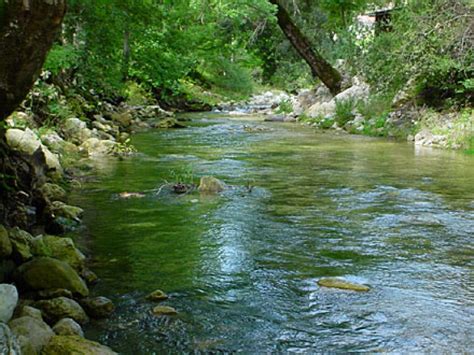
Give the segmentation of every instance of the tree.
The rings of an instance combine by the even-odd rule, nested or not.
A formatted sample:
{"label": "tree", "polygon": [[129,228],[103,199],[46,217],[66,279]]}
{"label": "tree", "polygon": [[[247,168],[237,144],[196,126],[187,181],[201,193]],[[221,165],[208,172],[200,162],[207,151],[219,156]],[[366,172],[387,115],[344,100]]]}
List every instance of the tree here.
{"label": "tree", "polygon": [[0,120],[5,119],[21,102],[27,94],[38,76],[47,54],[60,28],[66,9],[66,0],[11,0],[7,2],[0,0]]}
{"label": "tree", "polygon": [[342,78],[341,74],[326,61],[317,51],[313,49],[310,42],[292,20],[286,9],[280,4],[278,0],[268,0],[273,4],[277,6],[277,17],[279,26],[285,35],[292,44],[296,50],[307,63],[310,66],[313,76],[320,79],[328,88],[333,95],[338,94],[341,90]]}

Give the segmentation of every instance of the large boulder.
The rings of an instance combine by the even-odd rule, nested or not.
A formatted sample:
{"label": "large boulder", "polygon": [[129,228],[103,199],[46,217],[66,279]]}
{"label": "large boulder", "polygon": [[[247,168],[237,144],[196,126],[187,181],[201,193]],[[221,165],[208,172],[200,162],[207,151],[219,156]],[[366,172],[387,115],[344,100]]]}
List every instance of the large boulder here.
{"label": "large boulder", "polygon": [[113,113],[110,116],[113,121],[117,123],[121,126],[125,128],[130,126],[131,123],[133,118],[131,113],[127,111],[123,111],[125,112]]}
{"label": "large boulder", "polygon": [[108,140],[101,140],[97,138],[90,138],[85,141],[80,147],[81,151],[85,152],[89,156],[98,156],[109,155],[113,152],[117,145],[116,141]]}
{"label": "large boulder", "polygon": [[61,173],[62,169],[61,165],[57,156],[50,151],[46,146],[42,145],[41,141],[38,137],[34,132],[27,128],[25,130],[15,129],[11,129],[7,130],[6,135],[7,144],[13,149],[28,156],[32,156],[37,150],[41,148],[46,162],[46,166],[51,170]]}
{"label": "large boulder", "polygon": [[67,139],[77,144],[80,144],[90,138],[92,134],[91,130],[87,127],[87,123],[77,118],[68,118],[64,123],[62,127],[62,131]]}
{"label": "large boulder", "polygon": [[84,335],[83,331],[81,327],[77,322],[70,318],[63,318],[53,326],[53,330],[57,335],[72,336],[77,336],[84,337]]}
{"label": "large boulder", "polygon": [[75,246],[73,240],[69,238],[46,235],[35,238],[33,247],[35,255],[51,257],[65,262],[72,266],[76,271],[80,272],[83,270],[85,263],[85,256]]}
{"label": "large boulder", "polygon": [[225,184],[221,181],[213,177],[209,176],[205,176],[201,178],[200,183],[198,190],[203,193],[208,193],[210,194],[222,192],[225,188]]}
{"label": "large boulder", "polygon": [[85,298],[81,300],[80,299],[80,303],[85,310],[87,314],[93,318],[105,318],[109,316],[115,309],[115,307],[111,300],[105,297],[95,297],[93,298]]}
{"label": "large boulder", "polygon": [[12,252],[12,246],[11,241],[10,241],[8,232],[4,226],[0,224],[0,259],[2,258],[6,258],[10,256]]}
{"label": "large boulder", "polygon": [[17,290],[15,286],[7,284],[0,284],[0,322],[6,323],[10,320],[17,305],[19,299]]}
{"label": "large boulder", "polygon": [[42,300],[35,303],[35,306],[41,310],[44,317],[48,322],[54,324],[60,320],[64,318],[70,318],[81,324],[88,323],[89,319],[82,307],[75,301],[71,299],[64,297],[58,297],[58,298],[47,300]]}
{"label": "large boulder", "polygon": [[39,309],[29,306],[23,306],[19,312],[18,316],[21,317],[30,317],[35,318],[39,320],[43,320],[41,312]]}
{"label": "large boulder", "polygon": [[62,336],[58,335],[53,337],[47,346],[42,350],[42,355],[112,355],[117,354],[109,348],[96,342],[91,341],[83,338],[79,336]]}
{"label": "large boulder", "polygon": [[336,109],[336,101],[332,100],[328,102],[318,102],[313,105],[308,109],[306,113],[309,117],[314,118],[327,118],[332,117],[335,115]]}
{"label": "large boulder", "polygon": [[14,128],[7,130],[5,135],[7,143],[11,148],[17,151],[29,156],[33,155],[38,148],[42,145],[40,140],[35,133],[28,128],[24,130]]}
{"label": "large boulder", "polygon": [[0,354],[11,355],[21,355],[22,353],[20,346],[16,338],[9,328],[6,324],[0,323]]}
{"label": "large boulder", "polygon": [[89,291],[84,281],[80,278],[75,270],[68,264],[59,260],[47,257],[39,257],[20,266],[16,271],[14,276],[20,286],[28,290],[36,290],[65,289],[69,290],[73,293],[84,297],[89,295]]}
{"label": "large boulder", "polygon": [[52,330],[44,321],[28,316],[24,316],[13,320],[9,323],[9,327],[16,336],[21,339],[20,344],[24,354],[27,353],[24,349],[33,349],[34,354],[39,354],[44,346],[49,343],[54,334]]}

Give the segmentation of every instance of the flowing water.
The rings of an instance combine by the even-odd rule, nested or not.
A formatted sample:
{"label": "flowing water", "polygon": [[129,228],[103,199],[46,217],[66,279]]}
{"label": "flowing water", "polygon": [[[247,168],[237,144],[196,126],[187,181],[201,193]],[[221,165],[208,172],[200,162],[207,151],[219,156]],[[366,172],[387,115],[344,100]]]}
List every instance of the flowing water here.
{"label": "flowing water", "polygon": [[[87,183],[75,193],[74,201],[86,209],[87,248],[93,257],[92,266],[102,280],[93,292],[111,298],[117,305],[116,314],[109,319],[94,322],[87,327],[87,336],[105,343],[125,354],[201,352],[288,353],[336,352],[469,353],[474,350],[474,157],[454,152],[415,148],[408,144],[358,136],[325,134],[294,124],[270,123],[208,115],[194,115],[189,129],[152,131],[135,135],[132,141],[140,153],[136,156],[107,164],[98,179]],[[166,181],[198,179],[202,175],[216,176],[230,186],[225,192],[215,197],[194,193],[178,196],[161,187]],[[371,286],[371,292],[359,293],[319,287],[316,280],[328,276],[338,276]],[[179,315],[157,317],[150,314],[154,304],[144,297],[156,288],[170,294],[170,299],[161,304],[177,308]],[[145,198],[119,199],[116,194],[145,191]]]}

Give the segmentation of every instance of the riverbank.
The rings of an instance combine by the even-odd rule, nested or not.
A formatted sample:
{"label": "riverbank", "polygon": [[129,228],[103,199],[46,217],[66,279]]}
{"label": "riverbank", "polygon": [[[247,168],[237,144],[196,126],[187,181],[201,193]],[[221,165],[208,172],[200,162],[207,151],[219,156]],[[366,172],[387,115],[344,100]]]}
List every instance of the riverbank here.
{"label": "riverbank", "polygon": [[0,305],[0,353],[47,354],[65,354],[80,350],[83,354],[102,353],[113,353],[110,349],[85,339],[82,327],[92,319],[108,317],[114,310],[114,304],[107,298],[92,296],[90,290],[98,281],[97,276],[88,268],[88,256],[77,248],[75,241],[63,235],[80,227],[83,209],[68,204],[68,191],[90,175],[103,159],[120,159],[134,153],[134,149],[130,144],[130,134],[153,127],[170,128],[184,127],[172,114],[157,105],[135,106],[124,104],[114,106],[104,102],[100,110],[96,110],[90,119],[70,117],[53,126],[40,121],[36,112],[18,111],[6,119],[3,134],[2,175],[0,241],[0,292],[2,301]]}
{"label": "riverbank", "polygon": [[268,91],[261,94],[255,95],[248,100],[240,103],[231,102],[218,105],[218,111],[233,115],[258,114],[267,116],[266,121],[299,122],[323,130],[333,130],[341,132],[400,140],[405,140],[417,146],[462,150],[470,154],[474,154],[474,110],[468,107],[446,110],[433,109],[428,106],[418,102],[417,97],[407,88],[397,94],[394,98],[379,96],[371,92],[370,86],[359,78],[353,77],[346,85],[346,89],[334,97],[325,86],[320,85],[313,89],[300,90],[298,94],[292,95],[279,91]]}

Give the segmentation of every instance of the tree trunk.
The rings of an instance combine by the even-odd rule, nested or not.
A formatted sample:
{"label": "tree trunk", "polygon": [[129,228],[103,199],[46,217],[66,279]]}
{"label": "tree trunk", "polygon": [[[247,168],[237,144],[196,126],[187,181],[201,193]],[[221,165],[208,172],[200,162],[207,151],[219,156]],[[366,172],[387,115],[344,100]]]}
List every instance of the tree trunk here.
{"label": "tree trunk", "polygon": [[273,4],[278,6],[277,17],[279,26],[293,46],[310,67],[314,77],[319,78],[328,88],[333,95],[338,94],[341,90],[342,77],[340,73],[334,68],[315,50],[311,48],[311,43],[294,23],[285,8],[280,4],[278,0],[268,0]]}
{"label": "tree trunk", "polygon": [[60,28],[66,9],[66,0],[0,0],[0,121],[6,118],[24,99],[37,78],[44,63],[47,54]]}

